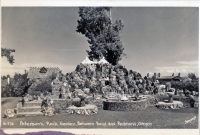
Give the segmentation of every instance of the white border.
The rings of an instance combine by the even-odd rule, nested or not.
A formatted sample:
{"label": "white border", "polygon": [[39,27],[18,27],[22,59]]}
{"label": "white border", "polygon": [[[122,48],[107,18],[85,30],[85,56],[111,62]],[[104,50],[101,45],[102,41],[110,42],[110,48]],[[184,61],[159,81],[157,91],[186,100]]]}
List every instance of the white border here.
{"label": "white border", "polygon": [[[43,129],[8,129],[4,130],[4,132],[9,134],[14,133],[23,133],[30,132],[47,131],[59,131],[63,132],[72,133],[78,135],[199,135],[199,130],[197,129],[45,129],[47,130]],[[59,134],[51,134],[54,135],[61,135]]]}
{"label": "white border", "polygon": [[[134,0],[136,1],[126,0],[111,0],[107,1],[103,0],[104,1],[96,0],[1,0],[1,7],[20,7],[24,6],[29,7],[38,7],[36,6],[43,7],[65,7],[70,6],[68,7],[89,6],[102,6],[123,7],[173,7],[199,7],[200,3],[200,1],[157,1],[153,0],[145,1]],[[114,135],[120,134],[118,135],[131,135],[129,134],[140,135],[146,134],[149,135],[175,135],[173,134],[180,135],[196,135],[200,132],[199,131],[198,129],[3,129],[4,132],[9,134],[14,133],[39,132],[37,131],[59,131],[72,133],[77,134],[94,134],[101,135],[105,134]],[[200,48],[199,51],[200,53]]]}
{"label": "white border", "polygon": [[84,0],[2,0],[1,3],[2,6],[51,6],[55,7],[64,6],[114,6],[120,7],[127,6],[132,6],[136,7],[140,6],[145,7],[157,7],[155,6],[164,7],[168,6],[173,7],[199,7],[199,1],[159,1],[150,0],[146,1],[142,1],[136,0],[138,1],[124,0]]}

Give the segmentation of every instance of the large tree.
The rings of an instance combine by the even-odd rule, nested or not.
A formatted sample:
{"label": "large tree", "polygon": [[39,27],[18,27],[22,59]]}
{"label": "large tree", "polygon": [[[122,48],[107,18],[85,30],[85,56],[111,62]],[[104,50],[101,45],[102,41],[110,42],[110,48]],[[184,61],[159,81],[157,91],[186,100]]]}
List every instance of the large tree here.
{"label": "large tree", "polygon": [[79,13],[80,20],[79,18],[78,23],[77,29],[76,31],[84,35],[88,38],[88,42],[90,45],[90,50],[87,50],[88,55],[91,60],[98,59],[102,58],[104,56],[107,61],[112,64],[115,65],[119,62],[125,54],[123,52],[124,48],[120,39],[120,32],[122,31],[123,25],[121,21],[122,20],[116,20],[113,24],[111,17],[111,8],[109,7],[81,7],[80,6],[78,14]]}
{"label": "large tree", "polygon": [[11,85],[13,89],[12,88],[12,92],[13,96],[22,96],[28,83],[27,80],[28,73],[23,74],[17,73],[15,73],[11,83],[10,85]]}

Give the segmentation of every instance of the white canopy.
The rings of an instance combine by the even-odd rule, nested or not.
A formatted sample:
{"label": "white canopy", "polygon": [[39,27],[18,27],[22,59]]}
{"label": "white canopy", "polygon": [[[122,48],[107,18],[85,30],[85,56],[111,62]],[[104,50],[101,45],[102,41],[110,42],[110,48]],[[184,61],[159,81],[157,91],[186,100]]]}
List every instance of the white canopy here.
{"label": "white canopy", "polygon": [[97,64],[104,63],[102,64],[109,63],[105,60],[104,56],[102,59],[98,61],[91,61],[86,55],[86,59],[81,63],[84,64]]}
{"label": "white canopy", "polygon": [[84,64],[93,64],[93,60],[92,62],[86,55],[86,59],[81,63]]}
{"label": "white canopy", "polygon": [[104,63],[102,64],[108,63],[105,59],[104,57],[97,63]]}

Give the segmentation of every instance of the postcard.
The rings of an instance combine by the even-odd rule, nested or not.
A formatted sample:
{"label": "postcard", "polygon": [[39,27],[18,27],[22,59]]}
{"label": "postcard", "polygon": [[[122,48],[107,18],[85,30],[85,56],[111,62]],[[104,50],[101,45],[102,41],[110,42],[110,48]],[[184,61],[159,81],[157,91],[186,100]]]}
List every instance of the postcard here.
{"label": "postcard", "polygon": [[[122,133],[131,134],[139,129],[155,129],[165,131],[168,129],[186,129],[192,133],[196,133],[191,130],[199,128],[199,31],[199,6],[182,6],[178,7],[170,6],[116,6],[106,5],[92,6],[78,5],[76,6],[60,5],[58,6],[5,6],[1,7],[2,28],[1,39],[1,129],[20,131],[20,129],[26,129],[30,131],[35,129],[56,130],[67,130],[78,131],[78,129],[86,130],[91,129],[97,134],[105,134],[106,129],[114,132],[119,131]],[[71,133],[80,134],[77,132],[69,132]]]}

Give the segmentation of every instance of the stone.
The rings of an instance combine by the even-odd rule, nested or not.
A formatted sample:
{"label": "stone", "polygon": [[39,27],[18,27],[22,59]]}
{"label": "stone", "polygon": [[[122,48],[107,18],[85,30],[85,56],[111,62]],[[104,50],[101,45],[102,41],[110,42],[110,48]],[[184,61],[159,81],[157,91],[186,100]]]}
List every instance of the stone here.
{"label": "stone", "polygon": [[143,110],[147,108],[148,106],[147,100],[145,98],[145,100],[129,101],[108,101],[110,100],[106,101],[103,101],[103,109],[105,110],[120,111],[130,111],[139,110]]}
{"label": "stone", "polygon": [[78,98],[73,98],[72,101],[72,105],[79,107],[81,106],[80,101],[81,103],[81,99],[77,97]]}
{"label": "stone", "polygon": [[15,116],[15,114],[14,109],[8,109],[4,111],[4,117],[7,118],[11,118]]}
{"label": "stone", "polygon": [[50,116],[54,115],[54,109],[52,107],[48,107],[44,112],[45,117],[46,116]]}
{"label": "stone", "polygon": [[98,110],[97,106],[93,105],[87,105],[83,107],[81,107],[71,106],[66,109],[66,113],[70,114],[74,114],[87,115],[95,114],[99,111]]}
{"label": "stone", "polygon": [[89,94],[90,90],[89,88],[87,88],[83,89],[83,90],[85,94]]}
{"label": "stone", "polygon": [[156,105],[156,107],[163,109],[171,109],[169,108],[174,109],[179,109],[183,107],[183,103],[179,101],[173,101],[172,103],[166,102],[158,102]]}

